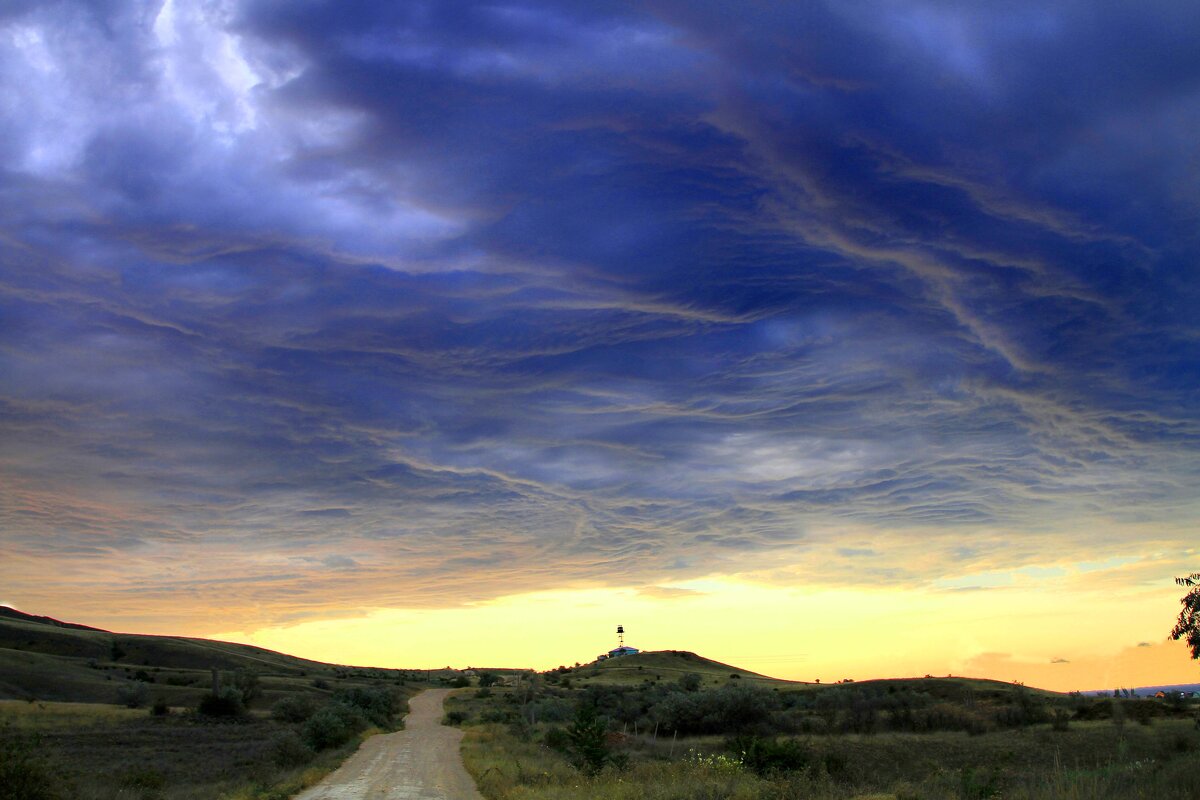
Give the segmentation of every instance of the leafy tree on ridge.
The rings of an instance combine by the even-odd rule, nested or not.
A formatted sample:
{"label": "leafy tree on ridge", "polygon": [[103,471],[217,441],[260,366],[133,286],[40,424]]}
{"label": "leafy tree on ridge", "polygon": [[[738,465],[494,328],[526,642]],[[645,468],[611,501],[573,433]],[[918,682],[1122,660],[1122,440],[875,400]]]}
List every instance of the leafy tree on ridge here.
{"label": "leafy tree on ridge", "polygon": [[1175,579],[1176,584],[1190,589],[1186,595],[1180,601],[1183,606],[1175,626],[1171,632],[1170,637],[1174,640],[1185,639],[1190,648],[1193,659],[1200,659],[1200,573],[1194,573],[1189,576]]}

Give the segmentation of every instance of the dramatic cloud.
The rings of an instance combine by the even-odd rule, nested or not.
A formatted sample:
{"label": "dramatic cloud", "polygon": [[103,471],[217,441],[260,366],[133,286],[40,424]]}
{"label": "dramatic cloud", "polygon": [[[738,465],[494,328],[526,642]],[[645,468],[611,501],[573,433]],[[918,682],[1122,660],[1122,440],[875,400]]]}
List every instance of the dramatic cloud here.
{"label": "dramatic cloud", "polygon": [[712,573],[755,573],[796,584],[882,582],[959,590],[989,587],[958,576],[1118,555],[1154,557],[1192,547],[1200,485],[1199,175],[1193,133],[1200,121],[1200,15],[1190,3],[1056,2],[974,7],[916,0],[769,5],[673,3],[68,2],[10,4],[0,15],[0,542],[5,592],[42,611],[57,600],[169,619],[185,604],[245,621],[286,621],[325,608],[446,606],[531,589],[615,582],[664,599],[684,592],[670,583]]}

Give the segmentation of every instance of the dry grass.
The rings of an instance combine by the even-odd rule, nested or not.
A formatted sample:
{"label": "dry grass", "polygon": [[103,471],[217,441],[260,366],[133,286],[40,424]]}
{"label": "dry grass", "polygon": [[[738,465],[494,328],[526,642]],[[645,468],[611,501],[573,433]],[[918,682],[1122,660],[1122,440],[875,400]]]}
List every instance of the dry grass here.
{"label": "dry grass", "polygon": [[1189,720],[1167,720],[1148,727],[1136,726],[1118,730],[1110,722],[1075,724],[1068,732],[1052,731],[1048,725],[1017,731],[999,731],[975,737],[954,731],[925,734],[892,733],[869,736],[849,735],[801,738],[813,757],[813,768],[790,773],[758,776],[740,764],[735,754],[725,754],[718,736],[680,740],[671,759],[662,743],[631,741],[625,750],[631,761],[625,770],[607,769],[591,779],[580,774],[561,755],[533,741],[521,741],[503,724],[470,725],[463,746],[465,762],[487,800],[582,800],[586,798],[665,800],[787,800],[791,798],[814,800],[982,800],[992,798],[1031,800],[1116,800],[1120,798],[1200,798],[1200,735]]}
{"label": "dry grass", "polygon": [[191,712],[155,717],[146,711],[101,704],[6,701],[0,702],[0,761],[16,741],[36,742],[36,754],[53,778],[50,787],[58,797],[83,800],[285,800],[336,768],[368,736],[380,731],[373,727],[343,746],[317,753],[305,763],[293,766],[276,762],[278,739],[293,728],[259,713],[228,721],[211,721]]}

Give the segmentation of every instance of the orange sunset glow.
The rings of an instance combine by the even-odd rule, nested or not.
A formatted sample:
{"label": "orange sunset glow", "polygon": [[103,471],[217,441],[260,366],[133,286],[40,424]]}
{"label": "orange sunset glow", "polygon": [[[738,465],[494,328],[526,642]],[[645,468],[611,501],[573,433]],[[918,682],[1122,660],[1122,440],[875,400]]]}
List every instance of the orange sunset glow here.
{"label": "orange sunset glow", "polygon": [[0,19],[0,604],[110,631],[217,638],[338,664],[418,669],[477,666],[547,669],[591,660],[614,645],[615,625],[641,650],[685,650],[774,677],[803,681],[960,675],[1068,692],[1200,682],[1200,665],[1171,633],[1184,591],[1173,579],[1200,571],[1200,302],[1194,36],[1152,12],[1132,26],[1059,4],[999,11],[925,2],[760,4],[458,4],[171,2],[16,3]]}

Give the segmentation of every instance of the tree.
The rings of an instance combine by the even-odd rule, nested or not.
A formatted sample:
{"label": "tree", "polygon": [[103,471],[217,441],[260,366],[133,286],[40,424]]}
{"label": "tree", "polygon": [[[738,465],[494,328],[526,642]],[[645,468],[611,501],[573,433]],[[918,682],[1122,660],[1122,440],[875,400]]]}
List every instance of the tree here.
{"label": "tree", "polygon": [[1190,648],[1193,659],[1200,659],[1200,573],[1194,573],[1186,577],[1174,579],[1178,586],[1190,588],[1188,592],[1180,601],[1183,608],[1179,615],[1177,622],[1170,635],[1173,640],[1185,639]]}
{"label": "tree", "polygon": [[241,703],[248,708],[253,700],[261,696],[262,691],[257,674],[247,669],[238,669],[235,673],[233,679],[233,685],[240,695]]}
{"label": "tree", "polygon": [[613,761],[613,755],[607,741],[607,722],[597,714],[596,708],[591,703],[583,702],[578,707],[574,719],[565,732],[572,761],[576,768],[588,775],[595,775],[607,764]]}

